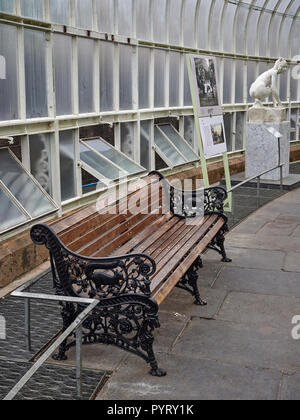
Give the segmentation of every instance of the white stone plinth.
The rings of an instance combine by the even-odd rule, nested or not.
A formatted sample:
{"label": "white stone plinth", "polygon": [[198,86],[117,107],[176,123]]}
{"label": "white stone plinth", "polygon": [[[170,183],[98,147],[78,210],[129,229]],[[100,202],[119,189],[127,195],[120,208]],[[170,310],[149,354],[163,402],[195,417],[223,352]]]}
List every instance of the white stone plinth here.
{"label": "white stone plinth", "polygon": [[[247,123],[246,152],[246,178],[251,178],[267,170],[277,166],[279,162],[278,157],[278,140],[267,129],[271,127],[283,135],[280,140],[281,144],[281,163],[283,163],[283,177],[289,177],[290,150],[290,122],[282,122],[280,123]],[[262,176],[262,179],[280,181],[280,170],[278,169]]]}

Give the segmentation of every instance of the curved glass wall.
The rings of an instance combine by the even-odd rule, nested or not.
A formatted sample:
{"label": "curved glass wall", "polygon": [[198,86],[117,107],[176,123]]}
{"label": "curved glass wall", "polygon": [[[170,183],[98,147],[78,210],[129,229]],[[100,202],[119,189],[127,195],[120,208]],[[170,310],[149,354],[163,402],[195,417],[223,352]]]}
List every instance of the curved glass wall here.
{"label": "curved glass wall", "polygon": [[[282,56],[288,60],[289,70],[279,81],[280,96],[288,110],[292,122],[291,141],[299,141],[300,77],[300,5],[299,0],[106,0],[0,0],[0,92],[5,99],[1,101],[0,112],[1,131],[3,135],[23,135],[22,152],[28,169],[35,176],[34,152],[31,146],[32,137],[47,133],[50,166],[47,190],[59,205],[66,200],[80,198],[82,193],[81,169],[77,170],[83,145],[79,143],[81,127],[91,127],[93,137],[108,139],[106,133],[101,133],[101,124],[110,124],[114,135],[112,147],[126,155],[140,168],[155,169],[157,142],[165,138],[157,127],[157,119],[166,119],[165,123],[174,125],[182,141],[186,142],[190,156],[198,151],[194,130],[192,103],[186,66],[186,54],[197,52],[217,57],[220,93],[225,119],[226,135],[230,152],[244,149],[245,139],[246,112],[253,102],[249,95],[249,88],[259,74],[272,66],[278,57]],[[72,132],[72,157],[66,170],[70,177],[70,190],[63,184],[65,169],[62,157],[64,132]],[[175,160],[165,158],[166,166],[182,161],[180,153]],[[18,25],[13,15],[18,15]],[[90,149],[85,150],[88,157]]]}

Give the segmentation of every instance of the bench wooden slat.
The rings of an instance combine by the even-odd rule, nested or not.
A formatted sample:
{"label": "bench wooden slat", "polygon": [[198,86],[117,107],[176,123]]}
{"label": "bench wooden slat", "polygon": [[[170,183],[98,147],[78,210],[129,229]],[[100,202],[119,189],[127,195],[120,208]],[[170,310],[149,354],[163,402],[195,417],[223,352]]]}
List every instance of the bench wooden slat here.
{"label": "bench wooden slat", "polygon": [[[121,245],[122,245],[126,242],[131,238],[133,234],[137,233],[144,229],[144,228],[155,220],[158,216],[151,215],[145,216],[144,214],[144,219],[138,221],[135,225],[130,227],[131,230],[125,229],[123,235],[117,236],[103,247],[96,252],[92,254],[92,257],[105,257],[109,255],[114,251]],[[140,218],[137,216],[135,217],[138,219]]]}
{"label": "bench wooden slat", "polygon": [[[191,231],[184,240],[180,243],[173,247],[169,254],[162,259],[157,265],[157,272],[151,280],[151,290],[152,292],[169,276],[170,272],[174,270],[179,263],[184,257],[207,232],[212,225],[212,223],[217,220],[218,216],[210,216],[200,228],[196,226]],[[223,218],[220,222],[223,226],[224,222]],[[199,252],[195,259],[201,254]]]}
{"label": "bench wooden slat", "polygon": [[139,244],[149,238],[149,236],[159,229],[173,217],[173,215],[169,214],[165,214],[167,215],[160,216],[158,215],[156,220],[151,224],[146,227],[143,231],[136,235],[133,239],[129,240],[126,244],[121,247],[116,249],[111,255],[113,256],[122,255],[133,252],[134,248]]}
{"label": "bench wooden slat", "polygon": [[[191,252],[190,254],[180,265],[168,279],[153,295],[153,297],[160,306],[165,299],[180,280],[185,274],[190,266],[194,263],[197,258],[206,248],[214,237],[216,233],[224,224],[223,219],[220,219],[215,225],[214,227],[202,240]],[[155,289],[155,284],[153,284],[153,289]]]}
{"label": "bench wooden slat", "polygon": [[145,253],[148,247],[149,247],[158,240],[165,235],[165,233],[169,231],[173,226],[179,223],[179,219],[176,217],[172,217],[170,220],[159,229],[155,231],[152,235],[133,249],[134,254],[135,253]]}

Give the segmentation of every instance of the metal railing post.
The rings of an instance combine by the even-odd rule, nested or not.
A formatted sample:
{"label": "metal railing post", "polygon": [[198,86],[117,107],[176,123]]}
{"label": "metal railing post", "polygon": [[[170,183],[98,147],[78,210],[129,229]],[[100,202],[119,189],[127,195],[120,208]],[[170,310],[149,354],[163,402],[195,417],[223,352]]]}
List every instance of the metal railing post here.
{"label": "metal railing post", "polygon": [[30,298],[26,298],[25,301],[25,333],[26,345],[28,352],[31,352],[32,348],[31,347],[31,302]]}
{"label": "metal railing post", "polygon": [[82,396],[82,334],[82,324],[80,324],[77,329],[76,332],[76,373],[77,391],[77,395],[80,399]]}

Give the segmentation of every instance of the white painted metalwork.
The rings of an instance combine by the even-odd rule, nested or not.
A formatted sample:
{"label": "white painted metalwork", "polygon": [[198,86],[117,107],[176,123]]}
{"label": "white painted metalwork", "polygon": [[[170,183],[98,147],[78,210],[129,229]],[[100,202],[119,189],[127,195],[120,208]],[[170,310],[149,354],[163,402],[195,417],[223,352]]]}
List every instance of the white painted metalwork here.
{"label": "white painted metalwork", "polygon": [[[133,141],[129,156],[136,164],[141,165],[141,126],[147,120],[150,124],[149,169],[155,169],[154,127],[158,118],[179,117],[179,135],[184,136],[185,118],[192,118],[193,112],[185,66],[185,53],[200,53],[216,56],[220,81],[221,96],[227,120],[226,126],[229,149],[235,152],[244,147],[245,115],[252,101],[247,92],[262,68],[272,67],[275,60],[281,55],[293,66],[300,62],[300,7],[299,0],[67,0],[46,0],[42,3],[23,0],[1,0],[0,5],[0,55],[6,41],[5,29],[10,27],[14,35],[9,38],[10,46],[6,49],[7,85],[0,85],[0,95],[11,92],[10,104],[17,104],[17,116],[13,111],[13,107],[6,109],[6,116],[0,114],[0,136],[22,137],[22,159],[25,169],[30,170],[30,158],[29,137],[35,134],[49,133],[51,146],[52,197],[60,208],[62,204],[60,187],[60,131],[71,130],[74,137],[74,178],[75,192],[72,200],[79,203],[83,200],[79,144],[80,128],[107,123],[114,125],[114,145],[117,150],[122,150],[122,123],[132,123]],[[281,80],[279,88],[292,120],[292,141],[299,140],[300,82],[292,77],[291,69],[288,75]],[[25,42],[27,54],[31,47],[36,53],[35,61],[40,68],[45,69],[44,92],[37,91],[37,98],[45,100],[47,114],[28,119],[29,107],[39,109],[38,103],[32,102],[28,74],[32,70],[36,73],[35,89],[39,89],[38,78],[42,73],[29,68],[31,61],[25,55]],[[143,79],[141,72],[145,75],[146,87],[143,86],[143,107],[140,106]],[[36,49],[31,43],[38,38],[42,48]],[[62,58],[68,69],[66,78]],[[89,103],[87,107],[81,107],[86,99]],[[100,174],[96,171],[91,171],[95,177]]]}

